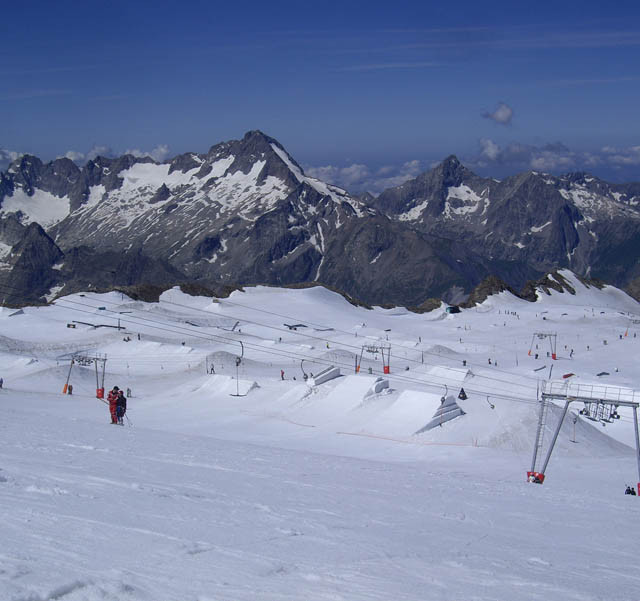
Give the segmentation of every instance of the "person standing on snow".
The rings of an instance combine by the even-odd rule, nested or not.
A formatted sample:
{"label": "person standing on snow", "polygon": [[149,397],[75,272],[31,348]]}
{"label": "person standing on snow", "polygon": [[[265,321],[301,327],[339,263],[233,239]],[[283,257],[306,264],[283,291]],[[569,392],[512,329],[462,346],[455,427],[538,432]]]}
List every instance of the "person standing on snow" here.
{"label": "person standing on snow", "polygon": [[119,390],[117,394],[116,405],[116,409],[117,423],[123,426],[123,419],[126,412],[127,404],[127,400],[122,390]]}
{"label": "person standing on snow", "polygon": [[117,403],[119,388],[115,385],[112,390],[108,394],[107,398],[109,405],[109,409],[111,417],[111,424],[117,424]]}

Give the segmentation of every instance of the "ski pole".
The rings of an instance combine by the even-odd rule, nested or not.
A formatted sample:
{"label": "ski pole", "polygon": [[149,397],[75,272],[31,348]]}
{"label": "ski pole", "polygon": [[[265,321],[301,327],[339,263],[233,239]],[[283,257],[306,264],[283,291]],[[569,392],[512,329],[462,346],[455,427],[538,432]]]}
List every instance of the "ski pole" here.
{"label": "ski pole", "polygon": [[132,423],[127,414],[125,412],[125,416],[127,420],[129,427],[132,427]]}

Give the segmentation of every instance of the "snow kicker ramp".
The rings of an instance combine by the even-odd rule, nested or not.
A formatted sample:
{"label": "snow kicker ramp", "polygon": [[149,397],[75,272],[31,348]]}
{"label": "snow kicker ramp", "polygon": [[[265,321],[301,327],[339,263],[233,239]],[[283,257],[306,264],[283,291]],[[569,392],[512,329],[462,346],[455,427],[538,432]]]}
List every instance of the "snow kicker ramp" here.
{"label": "snow kicker ramp", "polygon": [[294,419],[312,424],[334,423],[338,428],[353,421],[355,416],[348,416],[352,411],[361,405],[366,395],[375,383],[377,378],[373,376],[355,375],[349,375],[339,380],[337,385],[327,391],[319,390],[303,399],[292,411],[291,415]]}
{"label": "snow kicker ramp", "polygon": [[252,390],[259,386],[255,381],[241,379],[237,380],[231,376],[215,374],[207,377],[203,383],[199,386],[195,392],[200,393],[204,393],[212,398],[216,395],[246,395]]}
{"label": "snow kicker ramp", "polygon": [[436,394],[407,390],[401,393],[395,402],[364,425],[363,432],[382,436],[397,437],[406,437],[411,436],[430,422],[441,403],[441,397]]}

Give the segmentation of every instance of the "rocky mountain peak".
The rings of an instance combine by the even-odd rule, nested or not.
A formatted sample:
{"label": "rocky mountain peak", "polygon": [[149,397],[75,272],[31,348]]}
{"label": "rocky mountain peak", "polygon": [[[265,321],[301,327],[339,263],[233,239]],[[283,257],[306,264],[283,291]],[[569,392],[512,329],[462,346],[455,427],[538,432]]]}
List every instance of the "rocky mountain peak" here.
{"label": "rocky mountain peak", "polygon": [[458,159],[455,155],[450,155],[433,169],[425,174],[428,178],[430,176],[444,186],[459,186],[467,178],[475,177],[475,174],[465,167]]}

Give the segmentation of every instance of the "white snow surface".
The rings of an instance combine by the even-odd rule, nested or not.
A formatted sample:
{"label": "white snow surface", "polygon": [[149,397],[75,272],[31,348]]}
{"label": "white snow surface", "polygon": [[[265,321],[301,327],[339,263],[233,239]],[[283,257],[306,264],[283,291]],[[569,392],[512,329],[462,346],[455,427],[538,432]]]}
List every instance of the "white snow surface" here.
{"label": "white snow surface", "polygon": [[482,205],[483,198],[475,193],[471,188],[464,184],[462,184],[456,187],[452,186],[448,188],[448,192],[443,212],[446,218],[451,219],[455,215],[465,215],[476,212]]}
{"label": "white snow surface", "polygon": [[28,195],[23,189],[16,189],[12,196],[5,197],[2,202],[2,206],[0,210],[0,215],[20,213],[20,221],[25,225],[33,222],[37,222],[45,229],[55,224],[63,219],[69,214],[70,204],[68,197],[59,197],[45,191],[39,189],[35,189],[33,195]]}
{"label": "white snow surface", "polygon": [[[221,299],[188,296],[175,288],[163,294],[159,303],[136,302],[118,293],[69,295],[44,308],[0,309],[0,408],[0,599],[9,601],[416,600],[636,600],[637,565],[633,544],[639,530],[640,498],[624,495],[624,486],[638,481],[631,413],[620,407],[622,418],[604,426],[578,415],[579,405],[572,405],[541,486],[526,483],[538,418],[536,392],[543,379],[549,390],[640,400],[636,359],[640,345],[640,304],[615,288],[588,288],[569,272],[562,272],[577,294],[551,292],[532,304],[504,292],[452,316],[442,308],[419,315],[400,308],[366,310],[321,287],[294,291],[257,286]],[[107,356],[105,387],[132,388],[124,427],[111,425],[106,404],[96,398],[95,366],[70,364],[72,354]],[[432,418],[443,397],[453,396],[466,415],[416,435]],[[331,364],[344,375],[320,385],[307,385],[302,374],[317,374]],[[547,357],[548,339],[531,338],[535,332],[557,332],[557,361]],[[562,408],[551,404],[545,432],[546,447]],[[391,345],[390,374],[383,374],[380,347]],[[68,375],[74,395],[60,394]],[[360,372],[354,374],[354,361],[362,354]],[[456,399],[461,386],[469,398]]]}
{"label": "white snow surface", "polygon": [[413,207],[413,208],[406,212],[398,215],[398,219],[401,221],[414,221],[421,217],[423,212],[427,207],[430,201],[427,199]]}

